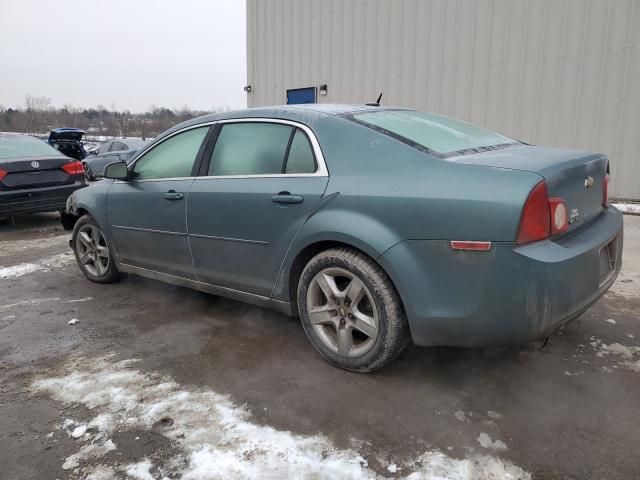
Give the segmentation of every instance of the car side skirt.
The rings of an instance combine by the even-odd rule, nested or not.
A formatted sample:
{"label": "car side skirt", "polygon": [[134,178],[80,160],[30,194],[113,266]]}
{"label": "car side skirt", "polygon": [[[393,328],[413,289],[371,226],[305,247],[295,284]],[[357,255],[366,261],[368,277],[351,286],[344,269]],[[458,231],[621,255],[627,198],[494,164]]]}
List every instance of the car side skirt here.
{"label": "car side skirt", "polygon": [[189,288],[211,294],[227,298],[244,302],[258,306],[272,309],[288,315],[293,315],[293,311],[289,302],[281,301],[250,293],[186,278],[131,265],[116,262],[117,269],[123,273],[128,273],[160,281],[174,285]]}

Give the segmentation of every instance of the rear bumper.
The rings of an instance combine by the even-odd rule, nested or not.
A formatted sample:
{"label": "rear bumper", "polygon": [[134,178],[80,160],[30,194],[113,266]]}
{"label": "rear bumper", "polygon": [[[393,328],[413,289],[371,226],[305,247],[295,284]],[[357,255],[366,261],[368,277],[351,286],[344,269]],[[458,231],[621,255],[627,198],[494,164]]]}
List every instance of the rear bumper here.
{"label": "rear bumper", "polygon": [[72,184],[60,186],[10,191],[0,191],[0,216],[5,216],[41,212],[64,210],[66,207],[66,199],[75,191],[87,185],[82,181],[78,181]]}
{"label": "rear bumper", "polygon": [[576,318],[604,294],[615,280],[620,269],[623,243],[623,216],[611,206],[585,229],[576,234],[557,242],[548,240],[520,247],[510,243],[494,243],[489,252],[453,251],[447,241],[408,240],[397,244],[380,257],[379,261],[392,278],[402,298],[415,345],[477,346],[516,345],[546,336],[563,324]]}

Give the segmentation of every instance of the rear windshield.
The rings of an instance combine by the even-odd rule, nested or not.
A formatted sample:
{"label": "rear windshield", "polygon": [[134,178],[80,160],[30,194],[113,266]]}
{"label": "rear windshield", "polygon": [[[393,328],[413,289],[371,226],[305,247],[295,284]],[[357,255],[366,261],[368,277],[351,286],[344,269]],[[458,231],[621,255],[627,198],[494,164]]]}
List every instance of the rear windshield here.
{"label": "rear windshield", "polygon": [[17,135],[13,136],[0,135],[0,159],[21,157],[40,156],[65,156],[47,143],[34,137]]}
{"label": "rear windshield", "polygon": [[515,144],[514,140],[472,124],[437,114],[412,111],[402,111],[384,110],[382,111],[354,114],[352,118],[359,123],[366,125],[402,141],[440,156],[453,156],[454,154],[469,153]]}

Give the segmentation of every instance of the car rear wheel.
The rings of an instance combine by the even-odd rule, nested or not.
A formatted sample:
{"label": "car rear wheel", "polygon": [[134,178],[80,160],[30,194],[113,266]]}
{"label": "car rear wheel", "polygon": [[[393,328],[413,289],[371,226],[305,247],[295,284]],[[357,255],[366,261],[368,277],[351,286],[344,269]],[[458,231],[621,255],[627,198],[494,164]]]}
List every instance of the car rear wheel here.
{"label": "car rear wheel", "polygon": [[325,251],[312,258],[303,270],[298,286],[297,299],[302,324],[312,344],[328,361],[341,368],[361,372],[368,372],[380,369],[395,359],[410,343],[409,329],[398,294],[385,272],[370,258],[354,250],[342,247]]}
{"label": "car rear wheel", "polygon": [[113,256],[108,244],[106,237],[98,225],[94,218],[89,215],[84,215],[77,222],[74,228],[72,238],[72,244],[76,259],[79,266],[84,275],[90,280],[99,283],[110,283],[118,279],[119,273],[114,263]]}

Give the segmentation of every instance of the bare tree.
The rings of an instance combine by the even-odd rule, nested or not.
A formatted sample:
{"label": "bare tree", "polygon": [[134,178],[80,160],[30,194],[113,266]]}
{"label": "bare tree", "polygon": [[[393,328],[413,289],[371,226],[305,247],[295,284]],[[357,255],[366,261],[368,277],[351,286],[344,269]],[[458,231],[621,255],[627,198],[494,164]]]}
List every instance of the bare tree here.
{"label": "bare tree", "polygon": [[26,95],[24,103],[26,112],[28,116],[28,133],[32,133],[34,130],[41,130],[44,126],[45,114],[51,107],[51,98],[44,96],[35,97],[37,96]]}

